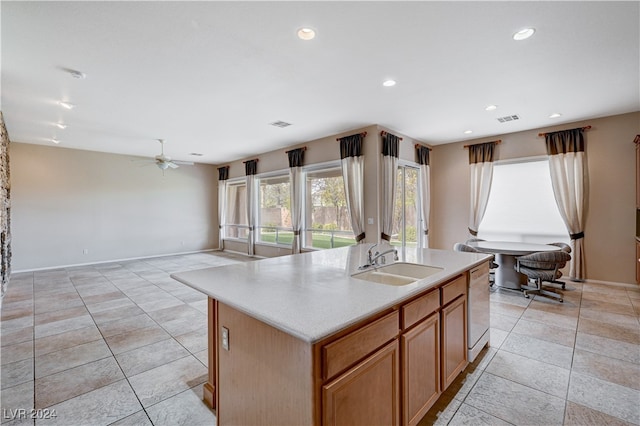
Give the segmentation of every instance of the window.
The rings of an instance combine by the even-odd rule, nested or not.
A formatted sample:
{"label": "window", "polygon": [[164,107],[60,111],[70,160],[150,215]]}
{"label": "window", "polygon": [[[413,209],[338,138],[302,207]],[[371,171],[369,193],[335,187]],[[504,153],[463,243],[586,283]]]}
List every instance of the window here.
{"label": "window", "polygon": [[273,244],[287,245],[291,246],[293,237],[291,221],[290,200],[290,179],[288,175],[285,176],[268,177],[259,179],[259,193],[258,230],[257,241],[262,243]]}
{"label": "window", "polygon": [[246,240],[248,236],[248,223],[247,216],[246,193],[246,182],[228,182],[227,187],[226,220],[225,229],[225,238],[234,239],[241,239]]}
{"label": "window", "polygon": [[419,169],[414,167],[400,165],[397,170],[396,195],[394,214],[393,231],[391,237],[391,244],[396,246],[407,247],[417,247],[418,243],[419,218],[419,198],[418,185]]}
{"label": "window", "polygon": [[490,195],[486,211],[478,231],[478,237],[489,240],[518,241],[537,243],[545,243],[558,241],[569,242],[568,232],[558,210],[553,193],[548,163],[548,159],[538,159],[515,162],[495,162]]}
{"label": "window", "polygon": [[304,241],[303,245],[305,248],[322,249],[346,246],[355,244],[355,237],[352,230],[346,202],[342,172],[340,167],[318,170],[311,170],[306,173],[304,220]]}

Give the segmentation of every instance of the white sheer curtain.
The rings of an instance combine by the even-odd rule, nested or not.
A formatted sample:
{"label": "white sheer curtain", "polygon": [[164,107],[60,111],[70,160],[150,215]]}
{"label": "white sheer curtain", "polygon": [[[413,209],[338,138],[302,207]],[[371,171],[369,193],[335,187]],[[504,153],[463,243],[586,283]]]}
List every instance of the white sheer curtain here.
{"label": "white sheer curtain", "polygon": [[490,142],[469,146],[470,182],[470,206],[468,231],[473,236],[477,236],[478,229],[484,215],[488,201],[492,182],[494,153],[496,142]]}
{"label": "white sheer curtain", "polygon": [[250,160],[245,162],[246,180],[246,192],[247,214],[248,226],[249,228],[247,241],[248,243],[248,255],[252,257],[255,253],[255,243],[256,237],[255,233],[256,215],[256,203],[254,199],[256,194],[255,181],[255,175],[257,172],[257,160]]}
{"label": "white sheer curtain", "polygon": [[394,213],[396,194],[396,189],[398,160],[399,138],[394,135],[383,131],[382,138],[382,194],[383,198],[382,213],[382,226],[381,239],[390,241],[393,231]]}
{"label": "white sheer curtain", "polygon": [[302,211],[302,205],[304,201],[302,192],[304,183],[302,176],[302,167],[304,163],[304,152],[307,148],[300,148],[287,151],[290,169],[290,188],[291,222],[293,230],[292,253],[296,254],[301,252],[301,233]]}
{"label": "white sheer curtain", "polygon": [[363,134],[358,134],[339,139],[340,145],[342,172],[345,188],[345,194],[352,227],[355,237],[357,243],[364,240],[365,236],[364,219],[364,162],[362,156],[362,148]]}
{"label": "white sheer curtain", "polygon": [[425,248],[429,248],[429,227],[430,205],[430,148],[420,145],[416,145],[416,153],[420,167],[419,180],[420,202],[420,212],[422,224],[421,247]]}
{"label": "white sheer curtain", "polygon": [[224,167],[218,168],[219,175],[218,186],[218,212],[219,234],[219,250],[224,250],[225,224],[226,224],[227,182],[229,171],[229,165]]}
{"label": "white sheer curtain", "polygon": [[582,127],[570,130],[550,133],[545,134],[545,139],[549,163],[553,192],[561,215],[566,225],[570,235],[572,249],[569,275],[570,279],[579,281],[586,279],[586,267],[584,247],[584,236],[585,222],[588,204],[588,171]]}

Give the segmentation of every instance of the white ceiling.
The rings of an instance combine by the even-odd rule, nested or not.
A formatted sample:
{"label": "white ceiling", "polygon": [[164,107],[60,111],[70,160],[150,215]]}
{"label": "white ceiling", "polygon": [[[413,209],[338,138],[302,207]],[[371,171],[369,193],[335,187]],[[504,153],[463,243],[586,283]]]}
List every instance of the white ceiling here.
{"label": "white ceiling", "polygon": [[[433,145],[496,135],[640,110],[640,1],[617,2],[435,2],[423,1],[401,2],[165,2],[9,2],[1,2],[2,110],[11,141],[51,145],[51,137],[57,137],[62,147],[153,157],[160,151],[156,138],[166,139],[165,152],[174,159],[219,164],[376,123]],[[316,28],[317,38],[306,42],[296,38],[296,30],[304,25]],[[536,33],[529,40],[514,42],[511,35],[524,27],[535,27]],[[85,72],[86,79],[73,79],[64,68]],[[78,105],[70,112],[56,104],[63,99]],[[518,121],[499,123],[496,117],[518,114]],[[293,125],[279,129],[268,124],[281,119]],[[386,77],[398,80],[395,88],[381,86]],[[64,131],[53,126],[58,120],[69,125]],[[499,105],[496,111],[484,111],[488,104]],[[554,112],[562,113],[561,118],[549,119]]]}

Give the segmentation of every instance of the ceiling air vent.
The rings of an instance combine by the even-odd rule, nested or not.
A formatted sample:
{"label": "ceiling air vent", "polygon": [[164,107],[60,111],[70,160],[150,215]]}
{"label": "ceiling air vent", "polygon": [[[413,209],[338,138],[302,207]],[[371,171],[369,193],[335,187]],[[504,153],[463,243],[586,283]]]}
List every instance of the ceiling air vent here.
{"label": "ceiling air vent", "polygon": [[501,123],[509,122],[512,121],[519,120],[519,116],[517,115],[509,115],[502,117],[498,117],[497,120]]}
{"label": "ceiling air vent", "polygon": [[276,121],[268,124],[277,127],[283,128],[287,127],[291,125],[291,123],[283,122],[285,121]]}

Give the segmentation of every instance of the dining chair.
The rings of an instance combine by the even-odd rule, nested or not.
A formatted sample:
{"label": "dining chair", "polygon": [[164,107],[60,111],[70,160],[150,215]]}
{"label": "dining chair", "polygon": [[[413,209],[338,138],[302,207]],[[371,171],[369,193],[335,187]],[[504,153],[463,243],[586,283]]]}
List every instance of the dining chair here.
{"label": "dining chair", "polygon": [[[468,245],[465,243],[455,243],[453,247],[454,251],[463,252],[483,253],[482,252],[473,247]],[[490,286],[493,286],[495,281],[495,269],[499,267],[499,264],[495,263],[493,259],[492,259],[489,266],[490,267],[489,276]]]}
{"label": "dining chair", "polygon": [[562,251],[564,251],[568,253],[571,253],[571,247],[570,245],[563,242],[553,242],[547,244],[555,246],[560,247]]}
{"label": "dining chair", "polygon": [[570,254],[561,250],[557,251],[537,252],[522,256],[517,257],[515,268],[517,272],[524,274],[533,285],[523,285],[522,287],[525,298],[529,298],[531,293],[556,299],[560,302],[563,302],[562,293],[547,290],[542,282],[556,282],[562,275],[561,270],[571,258]]}
{"label": "dining chair", "polygon": [[[570,245],[563,242],[553,242],[547,244],[559,247],[563,251],[569,253],[573,252]],[[560,285],[563,290],[567,289],[566,288],[566,283],[562,281],[554,280],[550,280],[551,283]]]}

